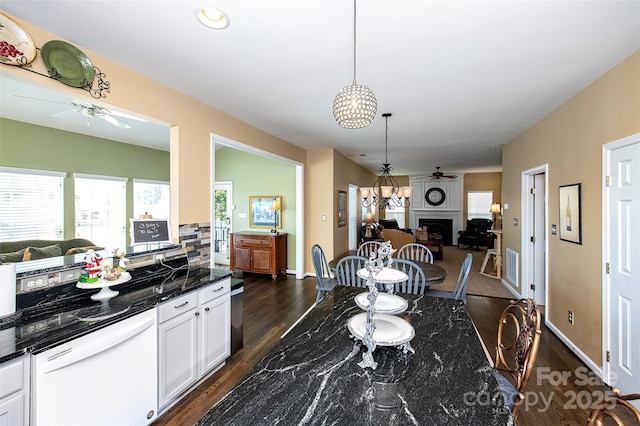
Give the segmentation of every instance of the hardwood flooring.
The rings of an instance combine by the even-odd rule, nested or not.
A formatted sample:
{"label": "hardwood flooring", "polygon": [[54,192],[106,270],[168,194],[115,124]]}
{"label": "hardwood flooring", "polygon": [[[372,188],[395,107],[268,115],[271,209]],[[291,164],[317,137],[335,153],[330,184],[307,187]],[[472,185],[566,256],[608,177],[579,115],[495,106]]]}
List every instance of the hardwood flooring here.
{"label": "hardwood flooring", "polygon": [[[265,355],[278,341],[283,333],[312,305],[316,297],[315,278],[296,280],[293,276],[281,277],[274,281],[270,276],[245,273],[244,310],[244,347],[229,358],[224,366],[154,422],[154,426],[169,425],[193,425],[241,379],[243,375]],[[584,425],[589,414],[591,403],[597,402],[604,392],[610,390],[577,359],[560,340],[544,326],[535,371],[527,387],[527,400],[521,410],[517,425]],[[499,316],[510,300],[479,296],[467,296],[468,309],[491,356],[495,356],[494,350]]]}

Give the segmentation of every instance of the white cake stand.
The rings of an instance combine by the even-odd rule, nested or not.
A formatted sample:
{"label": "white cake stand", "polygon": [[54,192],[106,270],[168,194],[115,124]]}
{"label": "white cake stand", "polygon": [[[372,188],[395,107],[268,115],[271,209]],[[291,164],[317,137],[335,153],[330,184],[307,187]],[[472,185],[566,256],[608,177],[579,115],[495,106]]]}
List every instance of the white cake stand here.
{"label": "white cake stand", "polygon": [[91,296],[91,299],[97,301],[107,301],[118,295],[119,292],[111,289],[110,287],[124,283],[132,279],[129,272],[124,272],[115,280],[108,280],[101,278],[96,282],[77,282],[76,287],[83,289],[95,289],[100,288],[101,290],[97,293]]}
{"label": "white cake stand", "polygon": [[127,272],[123,272],[117,280],[108,280],[101,278],[96,282],[89,283],[81,282],[76,283],[76,287],[83,289],[95,289],[100,288],[99,292],[91,296],[92,300],[101,302],[99,305],[89,306],[81,309],[76,313],[76,317],[83,321],[94,321],[106,319],[120,314],[127,311],[130,307],[129,305],[124,305],[116,303],[109,303],[110,300],[119,294],[119,292],[111,289],[110,287],[124,283],[132,279],[131,275]]}

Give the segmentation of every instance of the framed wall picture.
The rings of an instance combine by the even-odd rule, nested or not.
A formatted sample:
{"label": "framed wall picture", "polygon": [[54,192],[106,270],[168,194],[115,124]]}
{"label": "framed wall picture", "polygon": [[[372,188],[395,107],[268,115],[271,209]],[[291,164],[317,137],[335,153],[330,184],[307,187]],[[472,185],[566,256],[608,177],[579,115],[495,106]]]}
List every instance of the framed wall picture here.
{"label": "framed wall picture", "polygon": [[282,200],[282,196],[250,196],[249,199],[249,226],[252,228],[282,228],[282,216],[281,212]]}
{"label": "framed wall picture", "polygon": [[581,183],[575,183],[577,184],[563,185],[559,187],[559,231],[560,239],[566,241],[578,244],[582,244],[581,219]]}
{"label": "framed wall picture", "polygon": [[346,226],[347,214],[347,192],[340,190],[338,190],[337,211],[337,227]]}

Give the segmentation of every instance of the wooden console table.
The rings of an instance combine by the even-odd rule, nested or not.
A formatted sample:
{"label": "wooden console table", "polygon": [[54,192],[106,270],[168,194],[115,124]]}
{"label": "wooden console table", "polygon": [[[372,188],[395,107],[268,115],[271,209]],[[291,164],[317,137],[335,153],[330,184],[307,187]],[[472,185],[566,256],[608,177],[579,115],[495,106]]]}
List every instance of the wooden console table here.
{"label": "wooden console table", "polygon": [[416,238],[416,242],[425,246],[431,250],[435,259],[444,260],[444,244],[443,240],[433,239],[424,239]]}
{"label": "wooden console table", "polygon": [[287,263],[287,233],[273,234],[256,232],[231,233],[230,256],[230,269],[258,273],[270,273],[275,280],[280,272],[286,275]]}

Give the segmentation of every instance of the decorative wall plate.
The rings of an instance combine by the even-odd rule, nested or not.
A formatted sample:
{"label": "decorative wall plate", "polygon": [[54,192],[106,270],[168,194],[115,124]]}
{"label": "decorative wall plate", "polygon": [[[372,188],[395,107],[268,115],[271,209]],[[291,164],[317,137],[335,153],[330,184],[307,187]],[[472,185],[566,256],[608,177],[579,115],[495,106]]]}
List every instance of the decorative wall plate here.
{"label": "decorative wall plate", "polygon": [[41,55],[45,66],[52,76],[63,83],[73,87],[85,87],[93,82],[95,75],[95,71],[93,65],[89,59],[84,53],[74,46],[61,40],[51,40],[43,45],[41,49]]}
{"label": "decorative wall plate", "polygon": [[25,65],[32,62],[35,59],[37,50],[35,45],[29,34],[23,29],[12,19],[4,13],[0,12],[0,62],[9,65]]}

